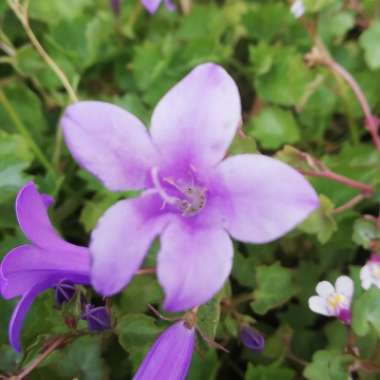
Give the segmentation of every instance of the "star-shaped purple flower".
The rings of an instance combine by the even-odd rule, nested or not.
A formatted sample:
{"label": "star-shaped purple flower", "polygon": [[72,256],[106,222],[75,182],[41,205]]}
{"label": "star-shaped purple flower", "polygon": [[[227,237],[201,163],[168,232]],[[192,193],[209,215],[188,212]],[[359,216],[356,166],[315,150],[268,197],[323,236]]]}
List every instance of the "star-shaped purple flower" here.
{"label": "star-shaped purple flower", "polygon": [[47,208],[52,201],[48,196],[39,194],[33,183],[29,182],[19,191],[16,201],[16,214],[21,229],[31,243],[16,247],[5,256],[0,265],[0,293],[6,299],[22,296],[13,312],[9,326],[9,340],[14,350],[20,351],[20,331],[27,312],[35,298],[46,289],[55,287],[63,280],[78,284],[89,284],[90,263],[88,249],[71,244],[63,240],[55,231],[49,220]]}
{"label": "star-shaped purple flower", "polygon": [[160,235],[157,269],[158,279],[165,292],[164,309],[171,311],[181,311],[206,302],[220,289],[231,271],[233,250],[231,238],[250,243],[265,243],[281,237],[303,220],[319,203],[315,191],[297,171],[281,162],[260,154],[246,154],[223,158],[241,122],[241,107],[238,89],[235,83],[222,67],[209,63],[198,66],[168,92],[158,104],[152,115],[150,131],[134,116],[121,108],[103,102],[89,101],[75,103],[67,108],[61,121],[65,140],[70,151],[80,165],[99,178],[110,191],[123,191],[130,188],[144,190],[139,197],[119,201],[102,216],[92,234],[90,249],[92,256],[92,282],[96,290],[105,295],[111,295],[121,290],[130,280],[141,264],[153,240]]}
{"label": "star-shaped purple flower", "polygon": [[157,339],[150,349],[132,380],[165,379],[185,380],[190,364],[195,343],[195,328],[186,326],[184,321],[178,321],[165,330]]}

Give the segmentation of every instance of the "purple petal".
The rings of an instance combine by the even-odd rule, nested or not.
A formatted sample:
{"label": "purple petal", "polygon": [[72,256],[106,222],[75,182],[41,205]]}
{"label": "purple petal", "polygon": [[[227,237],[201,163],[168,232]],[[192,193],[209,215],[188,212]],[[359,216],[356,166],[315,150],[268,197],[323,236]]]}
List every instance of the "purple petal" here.
{"label": "purple petal", "polygon": [[79,247],[74,250],[68,251],[44,250],[38,247],[31,245],[22,245],[11,250],[3,259],[0,265],[1,282],[2,284],[1,288],[2,296],[8,299],[25,293],[36,284],[43,281],[48,277],[54,276],[58,281],[63,279],[70,280],[75,283],[89,283],[90,263],[88,249]]}
{"label": "purple petal", "polygon": [[153,141],[166,161],[173,162],[173,158],[189,163],[195,167],[208,166],[219,162],[223,157],[241,121],[241,107],[238,89],[234,81],[223,68],[215,64],[207,63],[198,66],[176,85],[161,99],[153,113],[151,125],[151,133]]}
{"label": "purple petal", "polygon": [[130,189],[141,189],[146,187],[150,180],[150,168],[155,160],[155,150],[150,140],[147,130],[136,117],[119,107],[107,103],[95,101],[86,101],[73,104],[66,109],[61,121],[65,141],[71,153],[80,166],[87,170],[100,179],[110,191],[120,191]]}
{"label": "purple petal", "polygon": [[22,187],[18,193],[16,200],[16,213],[19,225],[26,237],[32,242],[41,247],[54,249],[69,250],[74,249],[74,246],[66,242],[57,234],[50,221],[47,211],[47,206],[51,199],[50,200],[44,195],[39,194],[35,186],[32,182],[29,182]]}
{"label": "purple petal", "polygon": [[152,14],[156,12],[161,2],[161,0],[141,0],[141,3],[146,10],[150,13]]}
{"label": "purple petal", "polygon": [[217,171],[221,177],[220,194],[224,191],[224,195],[220,195],[220,208],[224,216],[226,228],[233,237],[241,241],[255,243],[265,243],[277,239],[288,232],[301,222],[314,210],[319,206],[318,197],[314,190],[301,174],[289,166],[277,160],[261,155],[247,155],[234,156],[226,159],[218,166]]}
{"label": "purple petal", "polygon": [[182,311],[205,303],[216,293],[221,289],[231,270],[233,250],[232,243],[227,233],[222,228],[198,228],[184,223],[176,222],[169,225],[161,235],[161,249],[158,255],[158,275],[159,281],[165,292],[164,308],[169,311]]}
{"label": "purple petal", "polygon": [[172,11],[174,11],[176,8],[175,4],[171,1],[173,0],[164,0],[164,4],[167,10]]}
{"label": "purple petal", "polygon": [[20,300],[17,304],[13,312],[9,325],[8,329],[9,341],[11,345],[16,352],[21,352],[20,335],[21,329],[27,313],[36,296],[44,290],[52,285],[52,281],[46,281],[43,283],[37,284],[24,294]]}
{"label": "purple petal", "polygon": [[154,379],[177,380],[185,380],[191,361],[195,340],[195,328],[189,329],[185,326],[183,320],[172,325],[161,334],[150,349],[145,357],[133,379],[134,380],[150,380]]}
{"label": "purple petal", "polygon": [[100,219],[96,228],[93,232],[90,247],[93,261],[92,266],[92,282],[96,290],[103,295],[111,295],[121,290],[130,280],[141,264],[152,242],[165,226],[168,215],[163,215],[160,209],[162,203],[157,196],[149,195],[134,199],[120,201],[107,210]]}

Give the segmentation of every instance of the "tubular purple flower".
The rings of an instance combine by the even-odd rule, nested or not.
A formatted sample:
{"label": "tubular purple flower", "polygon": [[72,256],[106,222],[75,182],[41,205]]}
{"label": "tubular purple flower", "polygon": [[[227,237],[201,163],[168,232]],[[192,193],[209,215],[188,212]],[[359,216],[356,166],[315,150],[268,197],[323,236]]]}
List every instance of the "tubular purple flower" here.
{"label": "tubular purple flower", "polygon": [[179,321],[172,325],[159,336],[145,357],[136,374],[134,375],[133,380],[149,380],[154,379],[177,380],[181,380],[185,379],[190,365],[195,342],[195,327],[190,328],[186,326],[185,322]]}
{"label": "tubular purple flower", "polygon": [[49,288],[54,288],[64,280],[76,284],[89,284],[90,264],[88,249],[71,244],[63,240],[55,231],[48,218],[47,208],[53,200],[45,195],[39,194],[34,184],[30,181],[19,191],[16,201],[16,214],[21,229],[31,243],[16,247],[5,256],[0,265],[0,289],[2,297],[6,299],[22,296],[12,314],[8,332],[10,343],[16,352],[21,350],[20,333],[24,319],[33,301],[40,293]]}
{"label": "tubular purple flower", "polygon": [[[158,9],[162,1],[162,0],[141,0],[141,3],[146,10],[150,13],[152,14],[156,12]],[[174,11],[176,7],[175,6],[172,1],[173,0],[163,0],[165,6],[169,11]]]}
{"label": "tubular purple flower", "polygon": [[154,110],[149,132],[135,116],[120,108],[104,102],[92,101],[79,102],[69,106],[62,117],[61,124],[67,146],[78,163],[98,178],[110,191],[123,191],[127,189],[144,190],[139,197],[119,201],[102,216],[92,234],[90,248],[92,259],[92,283],[98,292],[106,296],[116,293],[126,285],[140,266],[153,240],[160,235],[160,249],[157,262],[158,279],[165,292],[164,308],[169,311],[182,311],[207,302],[223,285],[231,271],[233,251],[231,238],[250,243],[267,243],[285,234],[308,216],[319,205],[316,193],[302,175],[284,163],[259,154],[244,154],[223,159],[241,121],[241,107],[238,89],[234,81],[223,68],[215,64],[207,63],[198,66],[164,96]]}

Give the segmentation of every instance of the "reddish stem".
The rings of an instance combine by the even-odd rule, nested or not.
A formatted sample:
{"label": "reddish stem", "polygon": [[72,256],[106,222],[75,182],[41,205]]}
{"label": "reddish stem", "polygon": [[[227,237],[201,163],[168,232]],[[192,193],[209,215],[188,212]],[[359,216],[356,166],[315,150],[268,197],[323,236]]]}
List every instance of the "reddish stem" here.
{"label": "reddish stem", "polygon": [[307,176],[310,176],[326,178],[337,182],[358,190],[363,194],[365,195],[369,195],[373,193],[374,191],[373,187],[369,185],[351,179],[335,173],[328,170],[319,172],[305,171],[300,170],[301,173]]}
{"label": "reddish stem", "polygon": [[372,114],[371,110],[365,95],[361,88],[353,77],[346,69],[336,62],[330,58],[325,58],[322,63],[323,63],[338,75],[344,79],[351,88],[355,95],[364,114],[365,120],[365,126],[371,135],[374,144],[380,152],[380,136],[378,135],[379,119]]}

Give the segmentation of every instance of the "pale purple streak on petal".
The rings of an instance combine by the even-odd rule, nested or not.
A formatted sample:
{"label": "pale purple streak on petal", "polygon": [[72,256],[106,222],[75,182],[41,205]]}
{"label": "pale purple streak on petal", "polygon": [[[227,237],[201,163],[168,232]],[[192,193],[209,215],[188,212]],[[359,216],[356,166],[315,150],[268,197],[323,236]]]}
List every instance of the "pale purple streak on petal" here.
{"label": "pale purple streak on petal", "polygon": [[194,328],[190,329],[184,326],[183,320],[172,325],[161,334],[150,349],[132,380],[183,380],[186,378],[191,361],[195,340],[195,332]]}
{"label": "pale purple streak on petal", "polygon": [[22,294],[26,292],[37,283],[48,277],[54,276],[63,279],[70,279],[75,283],[89,283],[90,259],[88,249],[82,247],[78,247],[74,250],[66,251],[44,250],[38,247],[31,245],[23,245],[13,249],[5,256],[0,265],[1,278],[5,279],[4,283],[1,287],[3,297],[8,299]]}
{"label": "pale purple streak on petal", "polygon": [[47,288],[53,285],[54,281],[49,279],[45,281],[37,284],[28,290],[22,297],[17,304],[14,310],[8,327],[8,331],[9,341],[11,345],[15,351],[19,352],[21,351],[20,336],[21,329],[27,313],[30,307],[37,295]]}
{"label": "pale purple streak on petal", "polygon": [[148,12],[152,14],[156,12],[161,2],[161,0],[141,0],[141,3]]}
{"label": "pale purple streak on petal", "polygon": [[150,167],[154,165],[156,154],[148,133],[143,124],[133,115],[119,107],[108,103],[96,101],[85,101],[72,104],[66,110],[61,120],[65,141],[71,153],[79,165],[100,179],[107,188],[112,191],[121,191],[129,189],[142,189],[147,187],[150,182]]}
{"label": "pale purple streak on petal", "polygon": [[223,220],[226,228],[233,237],[241,241],[255,243],[265,243],[277,239],[288,232],[301,222],[314,210],[318,207],[319,203],[317,195],[314,190],[301,174],[289,166],[279,161],[263,155],[253,154],[249,154],[229,157],[218,166],[220,206],[223,214]]}
{"label": "pale purple streak on petal", "polygon": [[74,246],[64,241],[56,232],[49,219],[47,211],[47,198],[40,195],[32,182],[29,182],[22,187],[18,193],[16,200],[16,213],[19,225],[27,238],[33,243],[44,248],[48,248],[68,250],[73,249]]}
{"label": "pale purple streak on petal", "polygon": [[162,214],[161,209],[162,201],[155,195],[147,195],[139,198],[119,201],[104,213],[92,234],[90,249],[92,257],[92,280],[94,288],[103,295],[110,295],[119,291],[129,282],[136,271],[140,266],[152,242],[163,229],[170,215]]}
{"label": "pale purple streak on petal", "polygon": [[223,68],[215,64],[207,63],[198,66],[170,90],[160,101],[153,112],[150,131],[154,143],[157,147],[166,162],[180,161],[192,164],[195,168],[203,166],[210,166],[219,162],[224,157],[225,153],[235,134],[241,120],[241,107],[238,89],[234,81]]}
{"label": "pale purple streak on petal", "polygon": [[221,289],[231,270],[233,250],[232,242],[227,233],[221,228],[194,228],[190,222],[187,224],[179,221],[170,224],[161,235],[161,248],[158,254],[158,266],[157,273],[159,281],[165,293],[164,309],[170,311],[182,311],[207,302],[215,293]]}
{"label": "pale purple streak on petal", "polygon": [[176,7],[174,3],[173,4],[172,0],[164,0],[164,4],[166,8],[170,11],[175,11]]}

